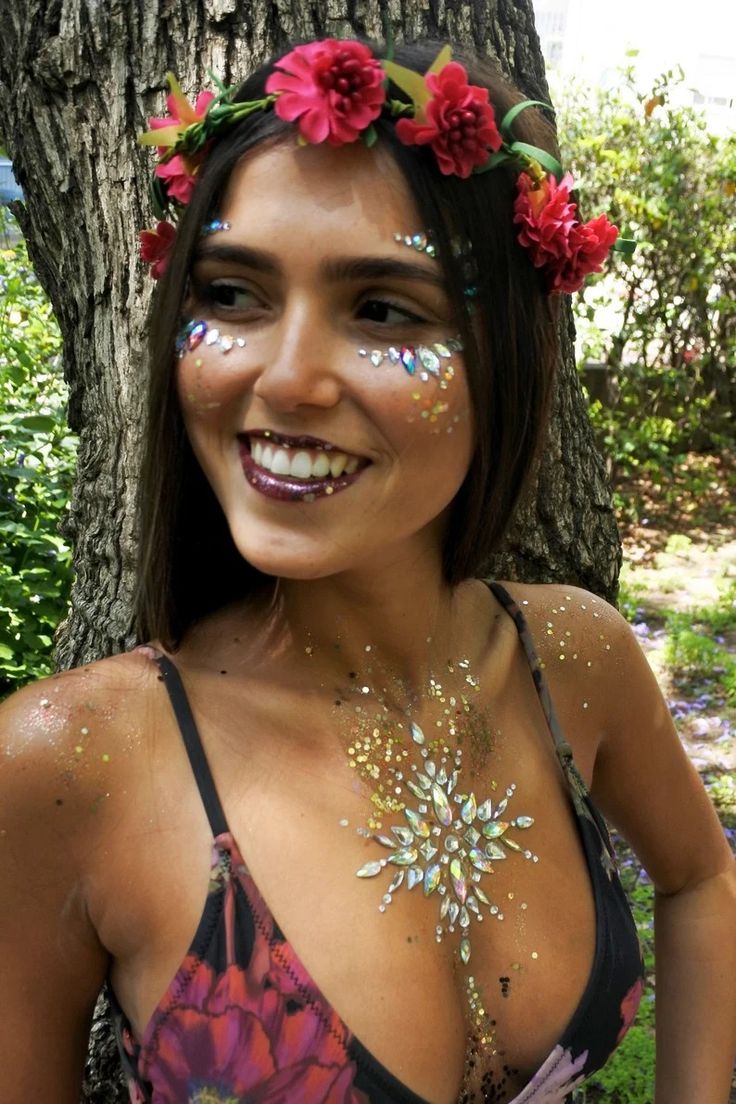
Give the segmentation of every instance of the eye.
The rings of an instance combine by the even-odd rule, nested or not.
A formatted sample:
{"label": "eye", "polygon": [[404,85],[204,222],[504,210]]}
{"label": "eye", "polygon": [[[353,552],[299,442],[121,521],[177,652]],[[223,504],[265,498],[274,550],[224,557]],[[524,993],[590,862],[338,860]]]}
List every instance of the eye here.
{"label": "eye", "polygon": [[406,324],[407,321],[413,323],[420,323],[426,320],[404,306],[388,299],[376,297],[364,300],[358,309],[358,316],[368,321],[388,326]]}
{"label": "eye", "polygon": [[223,279],[218,281],[213,281],[206,285],[202,290],[203,297],[221,312],[240,312],[262,304],[256,294],[246,286]]}

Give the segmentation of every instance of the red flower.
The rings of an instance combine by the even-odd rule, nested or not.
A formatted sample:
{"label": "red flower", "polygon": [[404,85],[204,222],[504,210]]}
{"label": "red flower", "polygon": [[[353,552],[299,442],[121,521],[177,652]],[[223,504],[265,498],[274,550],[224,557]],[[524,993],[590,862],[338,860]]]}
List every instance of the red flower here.
{"label": "red flower", "polygon": [[529,250],[534,266],[546,270],[550,292],[573,292],[579,290],[588,273],[601,271],[602,265],[618,235],[618,229],[603,215],[584,224],[576,219],[576,204],[569,201],[574,179],[566,173],[559,185],[552,174],[547,174],[543,182],[537,187],[530,176],[522,172],[517,181],[518,194],[514,206],[514,223],[520,226],[518,240],[523,247]]}
{"label": "red flower", "polygon": [[636,1015],[644,988],[644,980],[640,977],[627,992],[622,1001],[620,1010],[622,1025],[617,1038],[617,1045],[621,1042],[624,1036],[633,1022]]}
{"label": "red flower", "polygon": [[379,115],[386,96],[382,82],[384,75],[378,60],[373,57],[369,48],[357,42],[327,39],[297,47],[276,63],[276,71],[269,75],[265,92],[278,94],[274,109],[280,118],[289,122],[298,121],[300,134],[311,144],[326,141],[335,146],[354,141]]}
{"label": "red flower", "polygon": [[162,143],[158,148],[159,154],[163,154],[181,138],[185,130],[191,125],[203,120],[212,101],[215,97],[212,92],[204,91],[198,94],[194,109],[184,95],[173,73],[168,73],[167,77],[172,91],[167,98],[167,105],[170,115],[165,117],[150,117],[148,121],[151,130],[165,130],[166,133],[158,136]]}
{"label": "red flower", "polygon": [[496,152],[502,143],[487,89],[468,85],[466,68],[456,62],[449,62],[437,73],[430,73],[426,78],[426,85],[432,95],[419,120],[400,119],[396,125],[396,133],[404,144],[430,145],[437,158],[440,171],[445,175],[454,174],[467,179],[474,167],[484,165],[488,159],[488,148]]}
{"label": "red flower", "polygon": [[184,1002],[167,1009],[152,1031],[143,1051],[140,1075],[152,1083],[154,1104],[177,1104],[195,1099],[229,1102],[246,1099],[253,1104],[282,1104],[286,1100],[298,1100],[308,1104],[366,1104],[365,1096],[353,1087],[356,1069],[340,1043],[338,1033],[307,1004],[291,1008],[279,988],[260,985],[257,967],[255,977],[234,964],[218,975],[209,965],[191,956],[184,962],[180,973],[190,979]]}
{"label": "red flower", "polygon": [[151,265],[151,276],[155,279],[159,279],[165,271],[170,253],[175,239],[176,229],[171,223],[160,220],[154,230],[145,230],[140,232],[140,256],[144,262]]}
{"label": "red flower", "polygon": [[189,204],[196,181],[196,174],[204,155],[204,150],[194,158],[179,153],[167,160],[156,165],[155,174],[166,182],[166,194],[183,205]]}

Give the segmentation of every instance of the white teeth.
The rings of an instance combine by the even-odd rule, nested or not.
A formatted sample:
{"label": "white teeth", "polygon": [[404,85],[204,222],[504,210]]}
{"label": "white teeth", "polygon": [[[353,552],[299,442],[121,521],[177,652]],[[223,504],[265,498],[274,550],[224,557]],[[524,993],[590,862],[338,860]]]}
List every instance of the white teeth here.
{"label": "white teeth", "polygon": [[330,472],[333,478],[340,476],[343,472],[348,461],[348,457],[345,454],[339,453],[330,458]]}
{"label": "white teeth", "polygon": [[313,461],[311,473],[314,477],[323,478],[330,473],[330,463],[326,453],[320,451],[315,460]]}
{"label": "white teeth", "polygon": [[290,474],[290,462],[288,454],[284,449],[277,449],[270,466],[272,473],[280,475],[286,475]]}
{"label": "white teeth", "polygon": [[289,474],[295,477],[303,479],[308,479],[313,473],[313,467],[311,459],[308,453],[304,451],[299,451],[293,457],[291,461]]}
{"label": "white teeth", "polygon": [[344,473],[350,475],[357,471],[360,463],[359,457],[349,457],[346,453],[329,452],[318,449],[308,450],[304,449],[296,450],[276,446],[253,437],[250,444],[251,456],[257,465],[277,475],[290,476],[300,480],[336,478]]}

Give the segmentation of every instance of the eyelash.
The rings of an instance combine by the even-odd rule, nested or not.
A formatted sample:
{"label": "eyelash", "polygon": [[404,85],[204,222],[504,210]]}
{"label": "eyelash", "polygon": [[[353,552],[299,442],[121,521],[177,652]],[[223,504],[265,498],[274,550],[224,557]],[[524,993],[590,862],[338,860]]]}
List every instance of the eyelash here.
{"label": "eyelash", "polygon": [[[223,280],[219,282],[214,281],[196,288],[198,295],[210,306],[225,313],[236,313],[247,310],[253,307],[237,307],[222,301],[219,295],[223,290],[231,291],[233,299],[238,293],[251,296],[257,300],[257,294],[250,289],[233,282]],[[390,311],[394,311],[404,316],[402,321],[390,322],[373,319],[368,319],[373,325],[391,327],[408,324],[419,325],[426,323],[426,319],[406,307],[389,296],[374,295],[366,297],[357,307],[358,311],[365,309],[369,305],[379,304]]]}

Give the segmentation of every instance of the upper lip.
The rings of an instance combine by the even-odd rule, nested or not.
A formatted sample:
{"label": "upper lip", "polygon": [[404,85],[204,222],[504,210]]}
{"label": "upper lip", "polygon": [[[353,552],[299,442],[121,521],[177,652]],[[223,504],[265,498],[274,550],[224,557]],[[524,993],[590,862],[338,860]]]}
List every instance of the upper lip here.
{"label": "upper lip", "polygon": [[290,448],[319,449],[325,451],[339,452],[365,460],[360,454],[329,441],[308,435],[292,435],[269,429],[255,428],[237,435],[242,439],[247,440],[252,437],[259,437],[272,441],[277,444]]}

